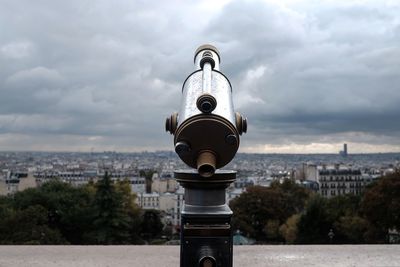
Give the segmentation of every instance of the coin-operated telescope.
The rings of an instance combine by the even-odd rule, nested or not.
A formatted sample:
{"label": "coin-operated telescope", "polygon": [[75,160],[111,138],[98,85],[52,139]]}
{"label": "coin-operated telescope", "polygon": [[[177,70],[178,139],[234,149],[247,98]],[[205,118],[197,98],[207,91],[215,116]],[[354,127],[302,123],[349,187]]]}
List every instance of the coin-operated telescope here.
{"label": "coin-operated telescope", "polygon": [[175,135],[174,136],[175,151],[186,164],[198,170],[200,176],[205,177],[210,177],[214,174],[215,170],[224,166],[232,160],[236,153],[239,147],[239,135],[247,131],[247,121],[238,113],[234,112],[232,97],[232,88],[230,83],[226,76],[219,70],[220,60],[219,52],[214,46],[208,45],[202,45],[196,50],[194,60],[195,70],[185,81],[182,88],[182,99],[180,112],[172,114],[166,121],[166,130]]}
{"label": "coin-operated telescope", "polygon": [[189,75],[183,84],[181,107],[179,113],[173,113],[166,121],[166,130],[174,135],[174,144],[176,153],[192,170],[175,170],[175,178],[185,189],[185,202],[181,215],[181,267],[197,266],[212,267],[232,267],[232,232],[230,224],[232,212],[226,203],[225,190],[236,178],[236,172],[219,170],[233,159],[239,147],[240,140],[239,136],[247,131],[247,120],[238,113],[234,111],[232,97],[232,88],[228,79],[220,70],[220,57],[219,52],[213,45],[202,45],[196,50],[194,58],[195,71]]}

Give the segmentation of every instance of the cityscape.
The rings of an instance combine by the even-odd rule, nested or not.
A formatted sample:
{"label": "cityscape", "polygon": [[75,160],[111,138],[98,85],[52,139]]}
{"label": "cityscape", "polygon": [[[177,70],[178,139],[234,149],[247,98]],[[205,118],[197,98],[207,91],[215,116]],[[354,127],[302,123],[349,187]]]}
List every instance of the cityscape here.
{"label": "cityscape", "polygon": [[[184,202],[184,189],[176,182],[173,171],[188,168],[174,152],[165,151],[133,153],[121,153],[109,151],[98,153],[44,152],[0,152],[0,194],[6,196],[30,188],[34,188],[50,181],[59,180],[77,187],[93,182],[97,182],[107,171],[113,181],[129,181],[131,191],[136,197],[136,203],[142,210],[158,210],[162,215],[163,222],[173,226],[174,231],[179,231],[181,209]],[[349,154],[345,143],[344,149],[337,154],[251,154],[239,153],[231,163],[224,168],[237,171],[237,180],[226,190],[226,198],[228,203],[233,199],[239,196],[251,186],[258,186],[269,187],[274,180],[282,183],[285,179],[289,179],[300,185],[313,191],[325,198],[348,194],[353,195],[361,195],[367,185],[386,175],[393,173],[400,168],[400,153],[358,154]]]}

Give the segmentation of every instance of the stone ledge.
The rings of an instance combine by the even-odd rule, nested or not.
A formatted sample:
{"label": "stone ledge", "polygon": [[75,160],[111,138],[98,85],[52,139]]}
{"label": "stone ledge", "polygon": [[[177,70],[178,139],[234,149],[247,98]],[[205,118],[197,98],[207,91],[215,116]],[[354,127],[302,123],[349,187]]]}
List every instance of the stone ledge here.
{"label": "stone ledge", "polygon": [[[179,246],[0,246],[0,266],[37,267],[64,267],[68,266],[79,267],[115,267],[130,267],[134,266],[155,267],[161,266],[170,267],[179,266]],[[242,266],[255,267],[267,266],[282,267],[336,266],[389,267],[400,267],[400,245],[345,245],[339,246],[327,245],[304,246],[300,245],[283,245],[279,246],[234,246],[234,266],[238,267]]]}

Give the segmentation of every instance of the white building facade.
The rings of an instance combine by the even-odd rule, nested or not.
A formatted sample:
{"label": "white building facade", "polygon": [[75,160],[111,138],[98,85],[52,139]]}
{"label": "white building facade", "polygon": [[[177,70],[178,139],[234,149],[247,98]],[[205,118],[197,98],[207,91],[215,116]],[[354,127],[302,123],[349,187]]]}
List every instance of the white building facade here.
{"label": "white building facade", "polygon": [[323,169],[319,171],[318,179],[319,187],[319,193],[323,196],[328,198],[340,195],[348,194],[359,195],[360,196],[366,185],[366,184],[360,170],[346,169],[342,169],[336,168],[334,169]]}

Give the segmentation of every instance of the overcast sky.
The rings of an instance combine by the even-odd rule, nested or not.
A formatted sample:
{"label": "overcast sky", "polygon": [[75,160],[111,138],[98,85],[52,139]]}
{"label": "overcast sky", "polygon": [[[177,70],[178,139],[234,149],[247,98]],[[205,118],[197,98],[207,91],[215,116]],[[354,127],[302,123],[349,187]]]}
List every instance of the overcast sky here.
{"label": "overcast sky", "polygon": [[0,0],[0,150],[91,151],[115,150],[119,151],[172,150],[172,136],[166,133],[164,127],[165,118],[179,109],[182,83],[193,70],[193,52],[202,43],[213,43],[221,52],[221,69],[232,82],[235,108],[249,119],[248,133],[242,136],[240,152],[291,153],[337,153],[345,142],[349,144],[349,153],[400,151],[400,1],[153,1],[19,0]]}

